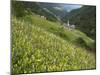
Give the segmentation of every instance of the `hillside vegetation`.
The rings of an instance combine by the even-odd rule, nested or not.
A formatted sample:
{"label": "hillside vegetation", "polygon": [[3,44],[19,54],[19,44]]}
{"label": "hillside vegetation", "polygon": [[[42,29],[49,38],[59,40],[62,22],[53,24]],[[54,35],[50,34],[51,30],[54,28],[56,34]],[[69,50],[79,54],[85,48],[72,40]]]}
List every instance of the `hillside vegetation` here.
{"label": "hillside vegetation", "polygon": [[64,18],[63,16],[63,21],[66,22],[67,22],[68,18],[69,19],[71,24],[75,24],[77,29],[81,30],[83,32],[93,39],[96,40],[96,7],[94,6],[84,6],[78,9],[75,9],[70,12],[68,16],[67,14]]}
{"label": "hillside vegetation", "polygon": [[34,15],[29,15],[19,18],[12,16],[12,74],[32,73],[41,72],[61,71],[71,70],[94,69],[96,68],[95,53],[93,52],[95,48],[95,44],[94,40],[93,40],[85,35],[85,34],[76,29],[70,30],[67,28],[62,26],[58,23],[49,21],[45,19],[41,18],[37,15],[36,14]]}
{"label": "hillside vegetation", "polygon": [[[87,6],[85,8],[84,6],[78,9],[72,10],[71,12],[67,12],[64,8],[62,11],[57,9],[57,7],[62,7],[63,5],[49,3],[45,4],[46,3],[33,2],[15,1],[16,0],[12,1],[12,6],[11,29],[12,27],[11,34],[12,34],[11,37],[12,38],[11,42],[12,47],[11,48],[12,53],[11,56],[12,56],[11,61],[12,61],[11,65],[11,69],[12,75],[30,73],[50,72],[59,71],[79,70],[84,70],[95,69],[96,67],[96,57],[95,35],[95,12],[93,13],[94,15],[91,14],[91,19],[87,20],[89,17],[91,12],[95,10],[95,6],[93,9],[92,8]],[[68,21],[68,17],[69,18],[71,23],[77,25],[75,29],[74,29],[67,27],[64,26],[63,23]],[[85,10],[90,9],[88,8],[92,9],[88,11]],[[88,35],[90,32],[93,34]],[[65,9],[71,9],[69,8],[71,7],[67,8]],[[84,13],[83,11],[87,11]],[[53,7],[57,6],[56,7],[56,8]],[[83,27],[86,26],[86,28]],[[63,17],[63,21],[62,19]]]}

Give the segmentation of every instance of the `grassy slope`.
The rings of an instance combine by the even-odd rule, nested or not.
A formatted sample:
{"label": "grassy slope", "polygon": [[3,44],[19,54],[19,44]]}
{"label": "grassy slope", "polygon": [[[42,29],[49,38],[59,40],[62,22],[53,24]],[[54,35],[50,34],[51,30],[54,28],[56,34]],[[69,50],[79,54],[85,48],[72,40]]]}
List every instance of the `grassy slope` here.
{"label": "grassy slope", "polygon": [[40,18],[41,17],[35,16],[26,16],[26,19],[25,17],[23,18],[27,21],[30,21],[28,22],[34,24],[34,25],[46,30],[47,31],[52,33],[68,41],[74,42],[75,41],[77,40],[75,39],[82,38],[87,45],[87,46],[92,47],[93,47],[94,43],[93,45],[94,41],[95,40],[93,40],[88,37],[83,33],[78,30],[73,30],[71,31],[66,28],[62,26],[58,23],[54,23]]}
{"label": "grassy slope", "polygon": [[94,41],[88,37],[83,33],[77,30],[73,30],[71,31],[64,27],[63,27],[57,23],[55,23],[39,18],[41,17],[35,16],[25,16],[24,19],[21,19],[19,20],[13,17],[12,20],[12,67],[13,73],[29,73],[38,72],[55,71],[73,70],[84,69],[90,69],[95,68],[95,55],[91,52],[88,51],[84,46],[85,45],[76,45],[81,43],[79,42],[78,42],[81,38],[86,45],[86,46],[90,48],[93,47],[94,43]]}

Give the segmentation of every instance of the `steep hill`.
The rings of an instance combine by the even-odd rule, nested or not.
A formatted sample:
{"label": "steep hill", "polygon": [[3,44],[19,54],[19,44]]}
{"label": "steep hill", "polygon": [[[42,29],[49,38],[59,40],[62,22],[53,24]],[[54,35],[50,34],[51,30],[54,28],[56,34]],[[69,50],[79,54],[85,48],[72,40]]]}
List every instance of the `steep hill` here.
{"label": "steep hill", "polygon": [[40,6],[39,3],[35,2],[31,2],[19,1],[13,1],[12,4],[12,14],[16,15],[17,17],[21,17],[25,16],[25,14],[29,15],[27,14],[32,14],[33,12],[41,16],[45,16],[46,18],[47,19],[51,21],[57,21],[57,17],[51,12],[48,11]]}
{"label": "steep hill", "polygon": [[[81,28],[83,23],[86,25],[84,26],[89,26],[88,22],[90,22],[87,18],[91,14],[89,9],[91,8],[89,7],[83,7],[79,9],[75,10],[72,10],[69,17],[67,13],[66,12],[67,16],[63,19],[65,23],[68,19],[68,17],[73,25],[74,23],[77,25],[76,29],[72,29],[67,27],[65,27],[58,22],[58,8],[54,9],[53,4],[52,5],[50,4],[52,8],[51,9],[45,5],[42,7],[40,3],[27,2],[19,1],[14,1],[13,3],[12,1],[12,6],[11,29],[12,27],[11,34],[12,34],[11,37],[12,38],[11,43],[12,47],[11,48],[12,53],[11,56],[12,63],[11,64],[11,69],[12,75],[30,73],[50,72],[59,71],[77,70],[94,69],[96,68],[96,65],[95,40],[88,37],[84,32],[80,32],[83,30],[79,28]],[[82,18],[82,22],[78,17],[77,19],[77,13],[78,13],[80,18]],[[79,26],[78,26],[77,22],[80,23],[81,27]],[[91,21],[92,23],[90,24],[93,24],[94,20],[92,21],[90,18]],[[46,18],[46,19],[42,17],[40,16],[45,16]],[[83,17],[87,14],[86,18],[85,18]],[[91,15],[91,17],[92,19],[94,15]],[[93,9],[91,9],[91,11],[93,10],[93,12],[95,8]],[[88,28],[89,27],[86,28],[86,32]],[[84,14],[83,11],[86,11]],[[84,20],[85,19],[87,19],[88,20]]]}
{"label": "steep hill", "polygon": [[94,6],[84,6],[78,9],[73,10],[68,14],[70,15],[65,16],[63,19],[64,23],[65,21],[66,23],[69,18],[71,24],[75,24],[76,25],[76,29],[77,28],[85,33],[90,37],[95,40],[96,36],[95,38],[96,34],[96,7]]}
{"label": "steep hill", "polygon": [[38,3],[38,4],[40,7],[48,9],[50,11],[55,15],[61,19],[61,18],[65,16],[68,12],[66,9],[62,8],[61,4],[57,3]]}
{"label": "steep hill", "polygon": [[95,58],[95,53],[89,50],[93,49],[94,43],[94,41],[88,37],[83,33],[77,30],[70,30],[62,26],[57,23],[46,20],[36,15],[28,15],[18,19],[16,17],[12,17],[12,74],[26,73],[43,72],[59,71],[72,70],[89,69],[95,69],[96,65],[94,64],[96,63]]}

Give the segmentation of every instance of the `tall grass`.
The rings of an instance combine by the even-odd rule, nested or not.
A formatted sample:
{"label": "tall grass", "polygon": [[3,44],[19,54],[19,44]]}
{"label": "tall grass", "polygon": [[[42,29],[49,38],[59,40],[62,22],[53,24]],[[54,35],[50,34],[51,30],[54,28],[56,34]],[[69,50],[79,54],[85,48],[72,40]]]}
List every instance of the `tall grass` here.
{"label": "tall grass", "polygon": [[60,71],[72,70],[89,69],[95,69],[96,65],[95,56],[95,54],[87,50],[84,46],[80,46],[73,42],[78,42],[74,40],[78,40],[79,37],[84,40],[85,44],[91,45],[92,44],[93,46],[93,40],[88,37],[83,33],[76,30],[73,30],[71,31],[57,23],[51,22],[41,18],[37,16],[32,16],[32,15],[30,16],[26,16],[20,19],[18,19],[15,17],[12,18],[12,69],[12,74],[27,73],[43,72]]}

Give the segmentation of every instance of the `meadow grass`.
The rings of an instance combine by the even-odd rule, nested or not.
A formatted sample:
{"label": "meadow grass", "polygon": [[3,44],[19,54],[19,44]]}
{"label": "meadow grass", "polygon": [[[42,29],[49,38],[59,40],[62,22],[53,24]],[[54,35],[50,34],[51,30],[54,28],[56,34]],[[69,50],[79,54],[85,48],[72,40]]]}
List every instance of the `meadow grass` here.
{"label": "meadow grass", "polygon": [[63,71],[72,70],[92,69],[94,69],[96,68],[96,64],[95,53],[92,52],[87,49],[89,48],[85,48],[84,45],[78,45],[75,43],[82,44],[77,40],[81,41],[78,39],[81,38],[86,45],[87,46],[91,48],[94,44],[94,40],[88,37],[83,33],[78,30],[69,30],[58,23],[51,22],[47,20],[41,18],[35,15],[29,15],[31,16],[26,16],[20,19],[15,18],[17,17],[12,17],[12,55],[12,74],[30,73],[43,72]]}

